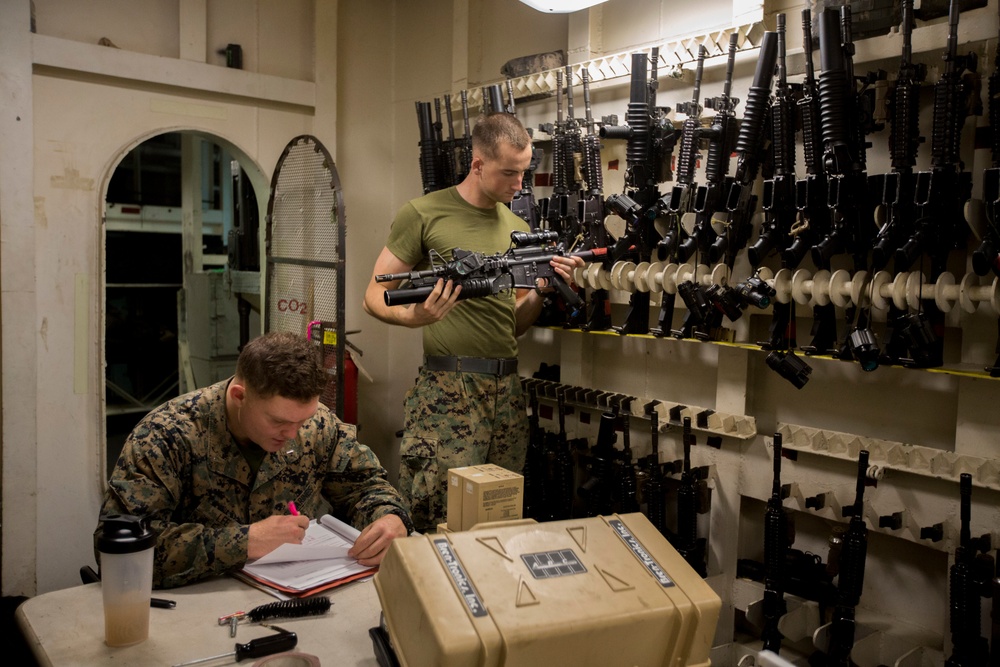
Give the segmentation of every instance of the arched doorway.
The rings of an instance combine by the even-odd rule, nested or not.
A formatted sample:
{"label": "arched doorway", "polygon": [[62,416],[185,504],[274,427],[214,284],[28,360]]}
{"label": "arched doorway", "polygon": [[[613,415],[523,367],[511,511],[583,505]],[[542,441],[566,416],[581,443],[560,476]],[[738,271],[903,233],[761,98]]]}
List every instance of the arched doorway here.
{"label": "arched doorway", "polygon": [[264,173],[245,153],[223,138],[194,131],[170,131],[151,135],[124,149],[108,181],[103,203],[104,331],[103,355],[105,468],[102,478],[106,479],[129,432],[150,409],[177,395],[232,375],[241,343],[260,332],[261,256],[260,229],[268,186]]}

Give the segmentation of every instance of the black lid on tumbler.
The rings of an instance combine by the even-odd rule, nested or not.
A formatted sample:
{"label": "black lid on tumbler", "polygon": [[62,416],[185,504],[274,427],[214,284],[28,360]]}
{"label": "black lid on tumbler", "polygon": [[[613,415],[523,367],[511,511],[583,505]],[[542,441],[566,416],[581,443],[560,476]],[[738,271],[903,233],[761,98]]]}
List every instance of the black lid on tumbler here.
{"label": "black lid on tumbler", "polygon": [[155,546],[156,534],[149,528],[146,517],[120,514],[110,514],[101,516],[103,523],[102,533],[97,537],[97,546],[100,553],[119,554],[132,553],[142,551]]}

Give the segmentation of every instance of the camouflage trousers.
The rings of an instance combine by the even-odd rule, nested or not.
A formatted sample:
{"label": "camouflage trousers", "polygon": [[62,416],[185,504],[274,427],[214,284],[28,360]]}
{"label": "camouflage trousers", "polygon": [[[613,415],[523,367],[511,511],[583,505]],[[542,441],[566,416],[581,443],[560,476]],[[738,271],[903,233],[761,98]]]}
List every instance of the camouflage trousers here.
{"label": "camouflage trousers", "polygon": [[416,383],[407,393],[404,404],[404,432],[400,452],[399,490],[410,511],[416,529],[422,532],[433,532],[438,524],[446,521],[447,491],[447,472],[451,468],[490,463],[520,473],[523,469],[529,434],[524,396],[518,375],[514,374],[503,377],[484,374],[421,370]]}

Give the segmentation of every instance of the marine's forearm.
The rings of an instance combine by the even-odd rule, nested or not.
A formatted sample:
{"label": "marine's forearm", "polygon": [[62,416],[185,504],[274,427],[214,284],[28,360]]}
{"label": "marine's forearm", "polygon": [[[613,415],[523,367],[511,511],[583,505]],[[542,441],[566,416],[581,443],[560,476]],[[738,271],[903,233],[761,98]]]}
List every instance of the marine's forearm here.
{"label": "marine's forearm", "polygon": [[[188,584],[211,576],[220,575],[243,565],[247,561],[248,538],[248,526],[233,524],[218,527],[199,524],[169,524],[164,527],[158,538],[154,556],[154,569],[153,582],[155,588],[172,588]],[[158,522],[153,522],[154,530],[158,527]]]}
{"label": "marine's forearm", "polygon": [[519,290],[515,307],[515,336],[519,337],[525,333],[532,325],[539,316],[542,310],[543,302],[542,296],[533,290]]}

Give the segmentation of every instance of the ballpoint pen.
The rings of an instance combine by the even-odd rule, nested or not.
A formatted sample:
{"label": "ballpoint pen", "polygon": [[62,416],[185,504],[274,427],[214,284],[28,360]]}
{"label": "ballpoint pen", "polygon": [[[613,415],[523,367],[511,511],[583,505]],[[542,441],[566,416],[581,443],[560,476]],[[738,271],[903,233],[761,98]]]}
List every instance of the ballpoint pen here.
{"label": "ballpoint pen", "polygon": [[[101,579],[91,566],[84,566],[80,568],[80,573],[83,583],[95,583],[101,581]],[[177,608],[174,600],[152,597],[149,605],[154,608],[171,609]]]}
{"label": "ballpoint pen", "polygon": [[291,515],[295,516],[299,516],[299,513],[295,504],[294,501],[289,501],[288,506],[289,511]]}

